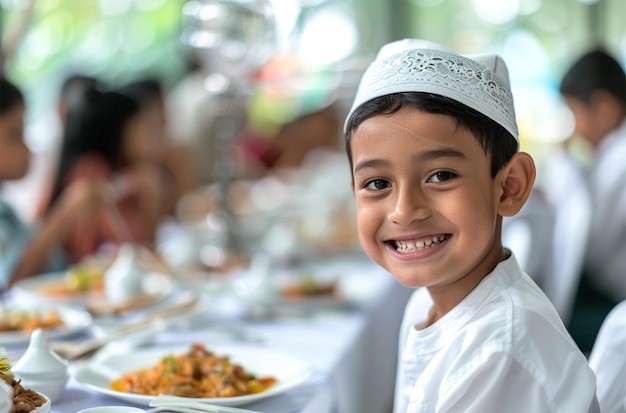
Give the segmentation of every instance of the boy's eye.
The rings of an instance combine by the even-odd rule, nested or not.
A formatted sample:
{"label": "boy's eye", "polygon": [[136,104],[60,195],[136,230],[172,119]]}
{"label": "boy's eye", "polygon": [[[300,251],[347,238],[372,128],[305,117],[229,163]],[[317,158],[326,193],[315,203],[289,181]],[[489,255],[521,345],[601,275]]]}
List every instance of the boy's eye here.
{"label": "boy's eye", "polygon": [[431,176],[428,180],[428,182],[440,183],[451,179],[455,177],[457,175],[449,171],[439,171],[432,175]]}
{"label": "boy's eye", "polygon": [[389,182],[385,180],[381,179],[372,179],[374,180],[367,181],[364,186],[364,188],[371,190],[377,191],[380,190],[387,188],[389,186]]}

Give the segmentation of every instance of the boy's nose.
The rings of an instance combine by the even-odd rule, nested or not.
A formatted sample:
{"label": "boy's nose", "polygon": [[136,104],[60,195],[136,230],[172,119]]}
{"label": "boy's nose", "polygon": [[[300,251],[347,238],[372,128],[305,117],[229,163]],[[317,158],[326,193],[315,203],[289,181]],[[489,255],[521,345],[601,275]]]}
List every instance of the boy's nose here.
{"label": "boy's nose", "polygon": [[387,217],[391,222],[402,225],[408,225],[415,221],[423,220],[430,216],[430,209],[424,196],[417,190],[409,190],[399,192],[392,209]]}

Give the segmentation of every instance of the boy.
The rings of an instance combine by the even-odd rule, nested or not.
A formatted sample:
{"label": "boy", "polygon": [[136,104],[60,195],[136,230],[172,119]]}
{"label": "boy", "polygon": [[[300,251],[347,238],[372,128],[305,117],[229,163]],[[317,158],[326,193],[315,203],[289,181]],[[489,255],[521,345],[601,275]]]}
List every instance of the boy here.
{"label": "boy", "polygon": [[[626,74],[618,61],[604,50],[598,49],[582,54],[566,71],[560,85],[560,93],[573,115],[575,123],[574,135],[547,162],[543,182],[544,191],[553,207],[566,212],[571,208],[576,208],[581,202],[574,203],[570,201],[571,193],[576,189],[592,207],[587,221],[576,223],[583,245],[578,256],[582,255],[572,280],[575,287],[569,301],[571,315],[568,326],[570,333],[584,353],[588,353],[593,346],[596,335],[605,317],[616,304],[626,298],[626,162]],[[559,284],[563,290],[564,282],[560,280]]]}
{"label": "boy", "polygon": [[623,352],[626,347],[626,301],[622,301],[612,309],[602,324],[589,358],[589,363],[597,376],[597,396],[602,413],[623,413],[626,408],[626,387],[622,384],[626,383],[626,359]]}
{"label": "boy", "polygon": [[345,126],[347,150],[352,172],[360,243],[368,255],[403,284],[417,289],[406,309],[401,337],[394,413],[437,412],[489,413],[596,412],[595,378],[584,357],[569,336],[553,306],[532,280],[521,270],[512,253],[501,245],[502,217],[516,214],[526,201],[536,176],[532,157],[518,151],[517,129],[506,65],[495,55],[466,57],[431,42],[409,39],[385,45],[363,76]]}

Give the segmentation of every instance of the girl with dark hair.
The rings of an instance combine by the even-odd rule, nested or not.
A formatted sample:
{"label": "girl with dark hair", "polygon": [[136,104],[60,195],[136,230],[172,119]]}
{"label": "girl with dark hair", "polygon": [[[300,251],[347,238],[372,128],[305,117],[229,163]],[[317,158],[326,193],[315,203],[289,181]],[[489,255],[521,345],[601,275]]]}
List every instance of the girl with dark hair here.
{"label": "girl with dark hair", "polygon": [[[0,195],[0,289],[6,288],[18,280],[44,272],[61,270],[67,265],[61,246],[66,241],[76,222],[90,218],[99,206],[106,205],[110,190],[106,186],[87,178],[83,178],[66,187],[57,197],[57,201],[46,217],[33,229],[20,219],[13,208]],[[20,90],[6,79],[0,77],[0,183],[20,179],[28,173],[30,153],[24,141],[25,100]]]}
{"label": "girl with dark hair", "polygon": [[65,245],[66,251],[73,262],[97,252],[99,248],[108,243],[133,242],[149,243],[153,241],[156,226],[161,210],[160,179],[158,169],[148,160],[153,144],[149,133],[140,119],[140,109],[137,103],[125,95],[115,92],[92,89],[85,92],[83,104],[68,111],[57,174],[48,206],[48,212],[55,206],[64,190],[74,182],[85,178],[108,185],[113,190],[114,207],[102,208],[90,219],[77,222]]}

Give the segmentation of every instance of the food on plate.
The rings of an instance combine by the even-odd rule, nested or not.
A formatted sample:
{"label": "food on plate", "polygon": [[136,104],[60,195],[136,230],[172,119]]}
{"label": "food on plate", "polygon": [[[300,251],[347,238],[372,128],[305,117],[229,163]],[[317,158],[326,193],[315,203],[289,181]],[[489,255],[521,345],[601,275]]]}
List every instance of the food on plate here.
{"label": "food on plate", "polygon": [[50,309],[14,309],[0,308],[0,332],[18,331],[23,332],[31,332],[38,328],[45,328],[60,327],[66,325],[57,311]]}
{"label": "food on plate", "polygon": [[286,282],[280,289],[282,297],[293,298],[311,296],[330,296],[338,294],[336,280],[318,280],[312,275],[305,275]]}
{"label": "food on plate", "polygon": [[186,397],[202,398],[233,397],[259,393],[268,389],[276,383],[277,379],[271,376],[257,377],[252,373],[247,371],[240,365],[232,362],[228,356],[215,354],[209,350],[201,343],[194,343],[186,354],[176,355],[170,354],[160,359],[155,366],[145,368],[130,372],[111,382],[111,388],[117,391],[149,395],[165,394]]}
{"label": "food on plate", "polygon": [[75,266],[67,271],[64,277],[57,282],[47,283],[40,287],[40,291],[47,294],[63,296],[80,293],[102,293],[104,286],[104,276],[105,266],[92,263],[83,263]]}
{"label": "food on plate", "polygon": [[44,405],[47,401],[45,397],[39,393],[31,389],[26,389],[21,385],[20,380],[16,380],[10,370],[10,365],[5,358],[0,358],[0,407],[3,411],[7,411],[11,413],[28,413]]}
{"label": "food on plate", "polygon": [[66,274],[65,279],[65,283],[69,290],[74,291],[102,290],[104,282],[104,268],[95,264],[81,264],[83,265],[78,265],[70,269]]}

